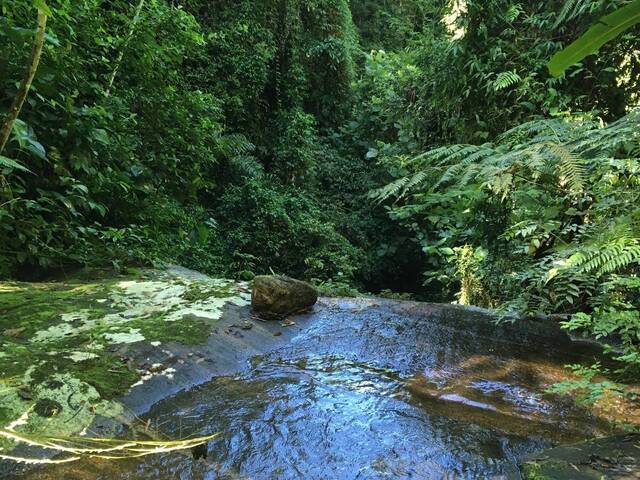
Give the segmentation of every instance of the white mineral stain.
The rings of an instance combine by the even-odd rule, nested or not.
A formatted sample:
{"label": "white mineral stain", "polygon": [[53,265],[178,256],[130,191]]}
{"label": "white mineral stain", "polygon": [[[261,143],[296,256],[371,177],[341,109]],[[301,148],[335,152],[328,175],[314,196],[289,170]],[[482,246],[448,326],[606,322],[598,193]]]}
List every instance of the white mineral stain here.
{"label": "white mineral stain", "polygon": [[91,313],[87,310],[79,310],[79,311],[60,315],[62,322],[52,326],[47,329],[36,332],[33,341],[38,342],[49,342],[78,335],[80,333],[94,329],[97,322],[95,319],[89,319]]}
{"label": "white mineral stain", "polygon": [[164,320],[168,322],[172,322],[180,320],[187,316],[191,315],[200,318],[216,320],[222,317],[224,305],[229,302],[230,298],[213,298],[206,301],[199,301],[185,307],[181,308],[167,314]]}
{"label": "white mineral stain", "polygon": [[[30,401],[24,401],[15,390],[4,396],[2,400],[4,408],[14,413],[15,419],[9,425],[1,426],[9,430],[32,433],[36,432],[40,435],[48,435],[65,436],[72,435],[90,426],[97,415],[103,415],[112,418],[121,418],[125,410],[119,402],[103,400],[93,386],[87,384],[68,374],[56,374],[49,377],[45,383],[34,386],[30,392],[33,397]],[[36,402],[45,399],[53,401],[60,405],[60,409],[54,416],[46,418],[34,413],[33,408]],[[29,381],[29,371],[24,376],[24,381]]]}
{"label": "white mineral stain", "polygon": [[94,353],[90,352],[81,352],[77,351],[79,352],[73,352],[69,355],[66,357],[68,358],[75,362],[80,362],[88,360],[95,358],[98,358],[98,355]]}
{"label": "white mineral stain", "polygon": [[[140,328],[131,328],[126,325],[135,320],[161,323],[180,321],[189,316],[215,321],[222,317],[225,305],[248,306],[251,297],[244,285],[221,279],[212,279],[204,275],[184,270],[170,271],[160,274],[160,280],[129,280],[116,283],[111,292],[101,295],[95,301],[103,309],[110,308],[96,319],[96,310],[80,309],[76,311],[59,315],[57,323],[44,330],[36,332],[31,341],[53,344],[50,353],[51,357],[59,356],[80,362],[99,357],[101,351],[109,344],[128,344],[146,340]],[[2,399],[3,407],[13,414],[15,428],[38,433],[52,432],[61,435],[85,432],[97,413],[113,418],[123,414],[123,406],[117,402],[103,401],[96,389],[68,374],[59,373],[49,377],[45,383],[32,386],[33,399],[25,402],[14,390]],[[44,418],[38,415],[29,415],[30,409],[37,401],[45,398],[58,402],[63,409],[51,418]],[[91,344],[85,346],[82,351],[65,351],[60,349],[57,342],[87,332],[93,332]],[[158,365],[150,371],[141,371],[141,379],[131,387],[138,386],[158,375],[172,381],[177,370]],[[25,384],[30,383],[34,365],[27,370],[22,380]],[[151,345],[159,348],[163,342],[153,341]],[[51,388],[52,380],[57,380],[60,385]],[[0,357],[6,357],[7,353],[0,351]]]}
{"label": "white mineral stain", "polygon": [[[239,294],[231,291],[227,297],[218,297],[213,294],[222,289],[231,289],[234,283],[227,280],[213,279],[206,281],[199,280],[195,281],[182,278],[180,284],[167,281],[121,281],[116,285],[121,291],[111,295],[111,303],[114,308],[124,308],[126,309],[116,314],[111,315],[110,322],[122,323],[134,318],[145,318],[155,314],[164,314],[163,320],[167,322],[173,322],[181,320],[188,315],[211,320],[222,318],[224,304],[248,305],[246,294]],[[190,301],[182,297],[193,286],[203,290],[205,296],[208,289],[212,291],[211,297],[204,300]]]}
{"label": "white mineral stain", "polygon": [[236,297],[234,297],[230,299],[230,303],[240,307],[250,305],[251,303],[251,295],[250,293],[242,292]]}
{"label": "white mineral stain", "polygon": [[134,388],[142,385],[154,377],[163,376],[169,380],[173,380],[176,370],[170,367],[162,370],[158,370],[159,367],[161,367],[161,364],[154,364],[149,371],[145,371],[141,376],[140,380],[132,385],[131,388]]}
{"label": "white mineral stain", "polygon": [[166,311],[174,306],[182,304],[185,301],[180,297],[187,291],[185,286],[168,282],[152,281],[123,281],[116,285],[124,292],[120,295],[115,294],[110,298],[115,305],[131,308],[146,306],[162,306]]}
{"label": "white mineral stain", "polygon": [[11,430],[13,431],[17,428],[24,425],[27,425],[31,409],[30,409],[26,411],[20,416],[20,417],[5,427],[7,430]]}
{"label": "white mineral stain", "polygon": [[107,333],[104,335],[104,339],[113,344],[127,344],[134,343],[145,340],[145,337],[140,333],[140,329],[131,329],[127,332]]}
{"label": "white mineral stain", "polygon": [[[35,399],[47,399],[57,402],[62,408],[56,415],[50,418],[45,418],[38,415],[32,415],[26,427],[31,431],[36,431],[40,433],[58,435],[72,435],[91,423],[97,414],[108,416],[112,418],[116,418],[122,415],[124,410],[119,402],[103,400],[95,388],[77,379],[69,374],[56,374],[49,378],[49,381],[35,387],[32,391]],[[50,388],[52,380],[59,383],[58,388]]]}

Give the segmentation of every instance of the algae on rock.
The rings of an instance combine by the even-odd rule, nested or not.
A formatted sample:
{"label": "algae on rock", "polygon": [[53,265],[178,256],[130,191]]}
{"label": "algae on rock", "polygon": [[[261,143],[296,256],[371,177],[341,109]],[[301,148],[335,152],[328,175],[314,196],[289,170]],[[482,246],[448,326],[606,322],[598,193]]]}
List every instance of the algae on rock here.
{"label": "algae on rock", "polygon": [[[147,342],[151,348],[162,348],[163,344],[172,342],[193,345],[206,342],[216,322],[220,319],[227,304],[242,306],[250,303],[245,284],[211,278],[176,267],[165,271],[147,271],[131,277],[104,278],[89,282],[78,279],[44,283],[0,282],[0,428],[12,427],[25,433],[67,435],[77,434],[89,426],[98,415],[119,419],[124,413],[118,398],[149,377],[149,373],[128,363],[122,352],[139,342]],[[13,446],[11,442],[0,440],[0,448],[9,449]],[[155,373],[168,376],[169,369]]]}

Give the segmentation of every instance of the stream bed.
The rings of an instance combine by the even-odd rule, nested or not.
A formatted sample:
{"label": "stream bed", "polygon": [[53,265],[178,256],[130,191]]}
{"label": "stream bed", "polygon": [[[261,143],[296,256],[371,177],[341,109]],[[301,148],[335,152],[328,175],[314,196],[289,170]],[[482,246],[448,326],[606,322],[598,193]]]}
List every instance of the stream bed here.
{"label": "stream bed", "polygon": [[207,382],[159,402],[142,419],[155,431],[172,438],[219,433],[209,444],[206,458],[195,460],[188,452],[120,461],[91,460],[30,472],[20,478],[69,479],[442,479],[520,478],[517,465],[524,456],[553,446],[581,440],[608,432],[606,423],[570,400],[546,393],[547,387],[568,377],[564,364],[590,360],[590,352],[573,348],[569,356],[566,340],[537,325],[527,330],[496,326],[481,312],[424,304],[381,301],[338,300],[325,302],[314,313],[296,318],[296,325],[285,327],[292,339],[250,359],[235,373],[216,376]]}

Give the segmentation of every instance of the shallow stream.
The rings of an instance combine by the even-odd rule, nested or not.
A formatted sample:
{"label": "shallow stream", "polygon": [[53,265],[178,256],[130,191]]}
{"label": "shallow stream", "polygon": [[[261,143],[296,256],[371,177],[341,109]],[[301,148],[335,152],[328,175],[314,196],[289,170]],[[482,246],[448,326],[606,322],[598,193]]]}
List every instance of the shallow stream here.
{"label": "shallow stream", "polygon": [[312,322],[286,345],[253,359],[235,375],[217,377],[205,384],[159,403],[143,418],[156,430],[172,438],[219,433],[219,437],[209,443],[207,459],[195,460],[188,454],[175,454],[116,462],[89,461],[31,473],[27,478],[50,479],[270,479],[448,479],[519,478],[517,463],[523,456],[554,445],[576,441],[604,432],[607,426],[571,401],[547,394],[544,389],[568,376],[562,365],[584,359],[567,355],[564,346],[534,335],[518,336],[495,327],[448,317],[428,311],[365,305],[345,300],[313,315]]}

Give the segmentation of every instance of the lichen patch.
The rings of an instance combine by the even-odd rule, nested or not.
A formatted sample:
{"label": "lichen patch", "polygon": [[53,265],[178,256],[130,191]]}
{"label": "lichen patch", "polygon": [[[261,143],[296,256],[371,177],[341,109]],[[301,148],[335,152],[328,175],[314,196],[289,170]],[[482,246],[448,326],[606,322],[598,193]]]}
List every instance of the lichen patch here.
{"label": "lichen patch", "polygon": [[114,344],[127,344],[139,342],[145,340],[145,337],[141,334],[139,329],[131,329],[127,332],[111,333],[107,333],[103,336],[107,342]]}
{"label": "lichen patch", "polygon": [[99,357],[96,353],[88,352],[82,352],[76,351],[78,352],[73,352],[69,355],[66,357],[75,362],[80,362],[88,360]]}

